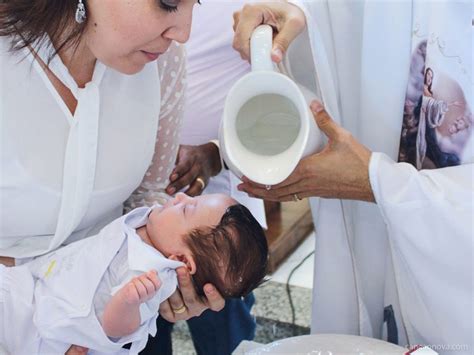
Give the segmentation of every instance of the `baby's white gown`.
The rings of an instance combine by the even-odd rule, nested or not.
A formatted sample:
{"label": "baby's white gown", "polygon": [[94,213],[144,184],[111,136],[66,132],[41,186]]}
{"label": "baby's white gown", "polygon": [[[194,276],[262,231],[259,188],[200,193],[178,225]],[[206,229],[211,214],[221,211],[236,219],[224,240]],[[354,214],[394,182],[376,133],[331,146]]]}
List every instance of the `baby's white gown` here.
{"label": "baby's white gown", "polygon": [[[111,353],[125,353],[136,354],[145,347],[149,334],[155,336],[159,305],[177,289],[177,278],[175,269],[184,265],[179,262],[167,259],[158,251],[142,241],[135,230],[146,224],[151,208],[144,207],[136,209],[105,227],[98,235],[73,243],[18,267],[8,268],[0,265],[0,343],[11,355],[44,354],[64,354],[72,343],[90,348],[90,354]],[[141,324],[133,334],[117,339],[109,339],[104,332],[100,322],[106,305],[113,295],[134,277],[151,270],[156,270],[162,285],[154,297],[140,306]],[[127,343],[132,343],[130,351],[121,348]]]}

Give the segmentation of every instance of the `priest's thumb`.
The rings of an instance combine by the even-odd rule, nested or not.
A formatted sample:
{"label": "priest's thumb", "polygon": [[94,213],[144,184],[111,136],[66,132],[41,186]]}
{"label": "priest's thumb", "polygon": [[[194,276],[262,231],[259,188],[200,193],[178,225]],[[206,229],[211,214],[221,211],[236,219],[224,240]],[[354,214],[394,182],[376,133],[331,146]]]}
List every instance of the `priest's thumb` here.
{"label": "priest's thumb", "polygon": [[313,101],[310,106],[311,110],[313,114],[317,125],[325,134],[329,139],[336,139],[341,129],[341,128],[329,115],[325,110],[322,104],[317,101]]}

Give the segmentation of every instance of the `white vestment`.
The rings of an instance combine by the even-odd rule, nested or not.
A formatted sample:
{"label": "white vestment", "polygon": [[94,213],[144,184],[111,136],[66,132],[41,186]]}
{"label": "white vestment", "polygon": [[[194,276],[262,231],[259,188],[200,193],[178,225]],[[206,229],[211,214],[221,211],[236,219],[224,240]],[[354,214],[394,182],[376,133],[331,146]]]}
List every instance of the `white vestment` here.
{"label": "white vestment", "polygon": [[352,201],[317,199],[311,201],[316,231],[316,246],[312,322],[312,332],[357,334],[380,338],[387,336],[384,324],[384,308],[391,305],[395,315],[399,345],[428,344],[441,353],[447,352],[449,346],[459,346],[459,353],[473,353],[472,291],[473,273],[473,155],[472,132],[463,154],[462,165],[440,169],[417,171],[411,164],[397,163],[404,106],[406,96],[412,44],[421,36],[427,36],[432,61],[455,78],[464,91],[467,104],[472,109],[472,6],[470,2],[430,1],[297,1],[291,1],[304,10],[307,20],[307,29],[290,48],[286,63],[295,80],[318,93],[331,116],[374,152],[370,164],[370,180],[377,204]]}

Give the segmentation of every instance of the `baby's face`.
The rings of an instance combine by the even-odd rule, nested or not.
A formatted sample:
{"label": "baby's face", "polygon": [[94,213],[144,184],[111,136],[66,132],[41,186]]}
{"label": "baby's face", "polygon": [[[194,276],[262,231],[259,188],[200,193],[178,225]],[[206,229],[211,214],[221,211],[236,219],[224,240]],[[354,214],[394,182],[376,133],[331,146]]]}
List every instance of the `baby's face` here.
{"label": "baby's face", "polygon": [[197,228],[208,227],[213,227],[218,225],[227,208],[238,203],[235,200],[228,196],[221,194],[204,195],[193,198],[179,192],[174,198],[169,201],[162,207],[155,208],[151,213],[146,228],[149,237],[154,246],[166,257],[177,256],[180,261],[180,256],[186,256],[189,251],[184,242],[184,237]]}

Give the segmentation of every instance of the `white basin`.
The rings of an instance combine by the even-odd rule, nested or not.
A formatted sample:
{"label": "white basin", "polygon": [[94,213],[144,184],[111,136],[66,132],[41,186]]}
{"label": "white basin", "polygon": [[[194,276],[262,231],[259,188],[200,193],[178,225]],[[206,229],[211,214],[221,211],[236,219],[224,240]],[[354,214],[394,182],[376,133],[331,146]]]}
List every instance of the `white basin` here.
{"label": "white basin", "polygon": [[254,355],[279,354],[294,355],[292,354],[325,355],[404,355],[408,350],[402,347],[380,340],[358,336],[329,334],[319,334],[317,335],[311,335],[299,336],[276,341],[266,345],[251,349],[244,349],[239,347],[241,352],[237,352],[237,354]]}

